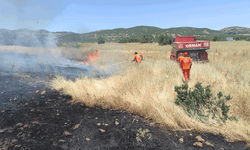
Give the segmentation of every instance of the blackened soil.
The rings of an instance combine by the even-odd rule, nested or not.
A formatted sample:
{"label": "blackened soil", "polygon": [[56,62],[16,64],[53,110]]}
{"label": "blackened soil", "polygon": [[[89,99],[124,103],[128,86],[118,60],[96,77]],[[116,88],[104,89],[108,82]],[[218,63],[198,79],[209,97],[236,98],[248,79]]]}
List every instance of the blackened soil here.
{"label": "blackened soil", "polygon": [[[59,150],[63,149],[68,150],[94,150],[98,149],[103,150],[171,150],[182,150],[205,149],[231,150],[250,149],[243,142],[231,142],[227,141],[221,136],[208,133],[199,133],[188,131],[174,131],[160,128],[149,120],[146,120],[137,115],[122,111],[88,107],[83,104],[74,104],[70,103],[71,97],[60,93],[44,86],[36,86],[26,85],[26,82],[18,82],[21,80],[10,77],[1,81],[1,87],[15,86],[7,88],[0,88],[1,102],[5,103],[9,102],[8,107],[0,107],[0,150],[4,149],[41,150]],[[16,98],[15,102],[8,99],[16,97],[17,91],[23,90],[16,87],[22,85],[25,94]],[[195,147],[193,143],[198,142],[197,135],[203,139]],[[8,94],[8,92],[12,92],[16,90],[16,93]],[[12,105],[12,109],[8,108]],[[211,144],[205,144],[209,142]],[[13,84],[8,84],[13,82]]]}

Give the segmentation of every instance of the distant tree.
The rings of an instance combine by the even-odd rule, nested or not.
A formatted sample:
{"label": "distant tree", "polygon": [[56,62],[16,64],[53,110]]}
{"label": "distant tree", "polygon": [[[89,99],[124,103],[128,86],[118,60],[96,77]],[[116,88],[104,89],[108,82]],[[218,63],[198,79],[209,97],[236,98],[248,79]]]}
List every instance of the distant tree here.
{"label": "distant tree", "polygon": [[126,38],[121,38],[123,39],[119,39],[118,42],[119,43],[128,43],[128,39]]}
{"label": "distant tree", "polygon": [[228,35],[236,35],[236,33],[234,32],[228,32]]}
{"label": "distant tree", "polygon": [[151,35],[143,35],[141,38],[140,42],[143,43],[152,43],[153,41],[153,36]]}
{"label": "distant tree", "polygon": [[236,41],[243,40],[249,41],[250,36],[249,38],[249,36],[244,36],[240,35],[242,36],[238,35],[236,36],[234,36],[234,38]]}
{"label": "distant tree", "polygon": [[216,35],[213,39],[213,41],[219,41],[219,37],[217,36]]}
{"label": "distant tree", "polygon": [[130,37],[129,39],[128,37],[128,41],[127,39],[128,43],[137,43],[141,41],[137,38],[135,37]]}
{"label": "distant tree", "polygon": [[136,43],[141,42],[139,41],[141,40],[136,37],[125,37],[127,38],[122,38],[118,40],[118,43]]}
{"label": "distant tree", "polygon": [[105,41],[104,37],[100,36],[96,39],[98,40],[98,44],[104,44],[105,42]]}
{"label": "distant tree", "polygon": [[171,37],[169,40],[169,44],[170,46],[173,42],[173,39]]}
{"label": "distant tree", "polygon": [[236,37],[235,39],[236,41],[240,40],[240,37]]}
{"label": "distant tree", "polygon": [[158,41],[159,45],[171,45],[173,42],[173,38],[170,37],[166,35],[161,35],[158,37]]}

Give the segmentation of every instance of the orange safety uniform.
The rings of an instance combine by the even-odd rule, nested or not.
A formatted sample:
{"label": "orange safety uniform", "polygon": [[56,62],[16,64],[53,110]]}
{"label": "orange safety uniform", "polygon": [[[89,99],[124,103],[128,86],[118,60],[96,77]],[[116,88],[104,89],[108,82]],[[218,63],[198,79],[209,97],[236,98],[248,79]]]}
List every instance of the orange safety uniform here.
{"label": "orange safety uniform", "polygon": [[179,56],[177,60],[179,62],[179,66],[182,71],[183,71],[182,68],[181,63],[181,59],[185,57],[182,56]]}
{"label": "orange safety uniform", "polygon": [[96,49],[96,53],[98,60],[100,58],[99,53],[98,49],[97,51]]}
{"label": "orange safety uniform", "polygon": [[184,74],[184,76],[186,81],[189,79],[190,75],[190,63],[192,63],[192,59],[189,57],[183,57],[180,62],[181,62],[182,67]]}
{"label": "orange safety uniform", "polygon": [[142,62],[141,61],[143,58],[143,56],[139,54],[135,54],[137,55],[134,55],[134,60],[132,61],[135,61],[135,59],[138,64]]}

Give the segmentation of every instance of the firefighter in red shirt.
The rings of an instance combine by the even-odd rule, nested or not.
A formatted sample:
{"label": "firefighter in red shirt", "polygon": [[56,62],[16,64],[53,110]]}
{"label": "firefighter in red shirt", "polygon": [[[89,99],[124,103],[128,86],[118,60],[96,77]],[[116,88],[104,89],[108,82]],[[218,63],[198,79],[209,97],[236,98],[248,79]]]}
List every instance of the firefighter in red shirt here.
{"label": "firefighter in red shirt", "polygon": [[184,74],[185,80],[187,83],[190,77],[190,71],[192,64],[192,60],[189,56],[188,58],[188,53],[186,52],[185,51],[184,56],[180,61]]}
{"label": "firefighter in red shirt", "polygon": [[179,62],[179,66],[182,72],[183,72],[182,67],[180,62],[183,57],[182,53],[180,53],[178,58],[177,61]]}
{"label": "firefighter in red shirt", "polygon": [[136,61],[139,65],[143,59],[143,56],[139,54],[136,52],[135,51],[134,59],[131,61]]}

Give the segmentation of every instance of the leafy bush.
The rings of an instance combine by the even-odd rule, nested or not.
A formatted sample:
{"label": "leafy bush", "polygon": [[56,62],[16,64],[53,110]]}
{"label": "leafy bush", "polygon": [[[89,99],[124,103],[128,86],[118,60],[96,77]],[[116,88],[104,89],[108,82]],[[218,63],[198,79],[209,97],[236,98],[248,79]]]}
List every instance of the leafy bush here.
{"label": "leafy bush", "polygon": [[81,46],[81,45],[77,43],[75,43],[75,46],[78,50]]}
{"label": "leafy bush", "polygon": [[217,97],[213,97],[213,95],[210,88],[210,85],[204,87],[198,82],[193,90],[188,88],[188,84],[186,84],[179,86],[175,86],[175,92],[177,92],[176,104],[182,106],[185,111],[190,115],[188,116],[198,116],[198,118],[202,121],[203,117],[205,119],[209,118],[210,115],[212,115],[212,119],[218,119],[223,121],[224,123],[227,119],[232,120],[236,120],[237,122],[237,118],[234,116],[228,116],[228,111],[229,113],[230,106],[225,103],[230,100],[231,100],[231,96],[230,95],[226,96],[223,97],[223,95],[220,91],[217,95]]}

